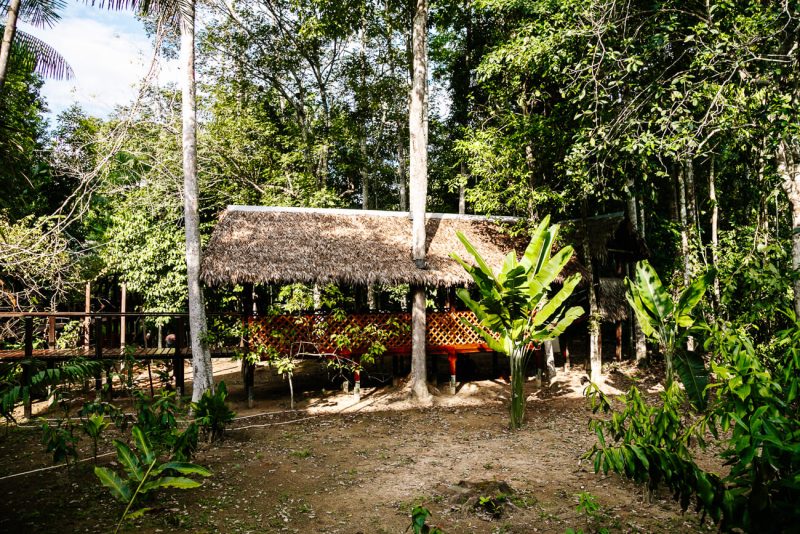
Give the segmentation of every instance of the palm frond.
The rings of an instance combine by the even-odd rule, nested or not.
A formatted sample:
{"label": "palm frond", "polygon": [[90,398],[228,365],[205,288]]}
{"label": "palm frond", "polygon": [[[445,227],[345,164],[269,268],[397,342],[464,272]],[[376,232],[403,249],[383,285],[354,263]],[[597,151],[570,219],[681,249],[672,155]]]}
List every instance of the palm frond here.
{"label": "palm frond", "polygon": [[[12,59],[25,68],[31,68],[37,73],[45,77],[56,79],[74,79],[74,72],[64,57],[51,46],[40,39],[17,29],[12,49]],[[0,32],[4,31],[4,25],[0,25]]]}
{"label": "palm frond", "polygon": [[[23,21],[40,28],[51,27],[60,20],[60,11],[65,8],[66,4],[65,0],[27,0],[20,5],[19,18]],[[8,11],[10,0],[0,0],[0,15],[5,16]]]}
{"label": "palm frond", "polygon": [[124,10],[129,11],[133,11],[140,15],[154,15],[163,21],[172,21],[177,22],[179,13],[195,9],[195,0],[85,0],[87,4],[97,8],[119,11]]}

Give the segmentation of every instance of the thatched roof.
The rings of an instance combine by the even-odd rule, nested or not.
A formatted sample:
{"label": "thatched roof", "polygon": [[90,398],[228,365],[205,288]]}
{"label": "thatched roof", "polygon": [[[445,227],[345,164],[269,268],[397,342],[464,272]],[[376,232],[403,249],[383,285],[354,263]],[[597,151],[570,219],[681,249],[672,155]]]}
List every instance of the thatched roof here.
{"label": "thatched roof", "polygon": [[205,250],[201,271],[202,280],[211,285],[242,283],[286,283],[290,282],[393,285],[405,283],[433,286],[456,286],[471,282],[471,277],[448,255],[453,251],[465,258],[469,257],[456,235],[456,231],[462,231],[492,267],[499,268],[505,255],[512,250],[520,251],[527,244],[525,238],[512,238],[502,232],[502,223],[514,223],[516,219],[508,218],[443,214],[427,214],[427,270],[419,270],[411,258],[411,220],[408,213],[360,210],[230,206],[222,215]]}
{"label": "thatched roof", "polygon": [[600,278],[598,294],[598,306],[600,314],[603,320],[609,322],[613,322],[622,321],[628,319],[629,311],[629,306],[625,297],[626,290],[623,279],[617,278],[604,277]]}

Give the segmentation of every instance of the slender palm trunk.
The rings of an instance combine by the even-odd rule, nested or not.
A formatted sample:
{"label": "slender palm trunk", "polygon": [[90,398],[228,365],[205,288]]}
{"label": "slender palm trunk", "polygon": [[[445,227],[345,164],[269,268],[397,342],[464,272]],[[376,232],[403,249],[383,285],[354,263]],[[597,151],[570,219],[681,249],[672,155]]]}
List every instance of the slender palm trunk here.
{"label": "slender palm trunk", "polygon": [[209,351],[205,341],[207,330],[203,292],[199,281],[201,254],[199,224],[199,189],[197,175],[197,169],[195,79],[195,7],[192,3],[181,6],[181,62],[185,70],[183,82],[182,103],[182,116],[184,191],[184,217],[185,221],[189,319],[193,369],[193,391],[192,400],[197,402],[206,390],[213,390],[213,373]]}
{"label": "slender palm trunk", "polygon": [[21,0],[11,0],[8,6],[8,10],[2,42],[0,46],[0,90],[2,90],[6,78],[11,49],[16,30],[18,16],[21,3]]}
{"label": "slender palm trunk", "polygon": [[[410,149],[410,204],[412,220],[412,257],[419,269],[426,269],[426,237],[425,224],[427,185],[427,143],[428,139],[427,102],[427,27],[428,4],[427,0],[417,0],[412,32],[412,83],[409,113]],[[426,363],[426,330],[425,287],[419,286],[413,289],[412,318],[412,357],[411,386],[412,396],[418,400],[426,400],[430,395],[427,388]]]}

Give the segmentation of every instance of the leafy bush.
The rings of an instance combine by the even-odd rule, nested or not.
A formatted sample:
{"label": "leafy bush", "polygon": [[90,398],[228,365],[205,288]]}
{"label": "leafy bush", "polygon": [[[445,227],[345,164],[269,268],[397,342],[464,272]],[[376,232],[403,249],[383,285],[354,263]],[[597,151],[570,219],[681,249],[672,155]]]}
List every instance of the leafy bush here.
{"label": "leafy bush", "polygon": [[181,411],[175,400],[176,396],[174,392],[163,391],[152,400],[140,392],[136,392],[137,426],[156,450],[156,454],[170,453],[173,459],[188,461],[192,456],[197,448],[198,440],[198,425],[192,421],[184,431],[178,429],[176,415]]}
{"label": "leafy bush", "polygon": [[208,389],[194,407],[195,417],[195,421],[199,426],[207,435],[210,441],[215,441],[222,438],[225,428],[234,419],[235,413],[226,405],[227,391],[226,386],[224,382],[220,382],[213,393]]}
{"label": "leafy bush", "polygon": [[122,476],[113,470],[103,467],[95,467],[94,471],[103,486],[104,484],[115,498],[127,504],[116,528],[115,534],[126,519],[132,519],[140,516],[150,509],[145,507],[132,512],[131,508],[141,497],[145,497],[153,491],[163,488],[191,489],[200,486],[199,482],[182,475],[195,475],[207,477],[212,474],[207,468],[191,463],[176,461],[168,461],[159,464],[159,456],[146,435],[138,426],[134,425],[131,430],[138,454],[120,440],[114,440],[118,461],[124,470]]}
{"label": "leafy bush", "polygon": [[73,426],[71,420],[59,420],[55,426],[50,424],[45,420],[41,419],[42,439],[42,443],[45,447],[48,453],[52,453],[53,463],[67,462],[68,467],[70,458],[74,461],[78,459],[77,447],[78,439],[75,435]]}
{"label": "leafy bush", "polygon": [[[708,411],[699,416],[686,407],[684,393],[674,384],[662,394],[663,405],[653,406],[644,401],[636,388],[631,388],[623,400],[623,409],[614,411],[610,400],[593,385],[588,390],[593,410],[612,413],[609,420],[594,420],[589,424],[599,439],[587,456],[593,458],[596,471],[612,471],[648,485],[652,490],[662,484],[668,487],[685,510],[694,498],[696,509],[719,523],[722,530],[740,529],[776,532],[791,530],[800,520],[800,509],[796,504],[800,499],[800,419],[798,413],[800,382],[800,325],[790,313],[794,326],[778,334],[776,345],[785,347],[784,356],[775,370],[769,370],[761,361],[749,335],[741,329],[721,324],[711,331],[705,348],[714,352],[711,368],[718,380],[707,387],[713,393]],[[723,449],[721,456],[731,467],[729,474],[724,477],[701,470],[693,460],[690,444],[695,441],[702,447],[709,432]]]}

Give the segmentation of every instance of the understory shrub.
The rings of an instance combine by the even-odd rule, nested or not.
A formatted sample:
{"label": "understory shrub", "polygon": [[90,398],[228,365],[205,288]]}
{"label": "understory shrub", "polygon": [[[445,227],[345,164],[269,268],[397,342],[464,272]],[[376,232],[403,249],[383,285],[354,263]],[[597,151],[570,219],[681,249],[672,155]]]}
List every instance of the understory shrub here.
{"label": "understory shrub", "polygon": [[[793,530],[800,520],[800,423],[798,417],[798,395],[800,391],[800,325],[792,315],[793,327],[778,333],[775,345],[785,350],[773,369],[768,369],[758,356],[751,338],[745,330],[727,325],[719,325],[711,330],[705,348],[712,353],[711,369],[716,380],[705,389],[711,394],[708,408],[700,414],[693,411],[681,389],[675,383],[662,393],[660,405],[648,403],[634,386],[624,396],[620,410],[594,385],[589,385],[588,394],[593,412],[607,412],[610,418],[591,420],[590,426],[596,434],[597,442],[585,457],[593,459],[595,471],[611,471],[648,485],[651,490],[663,485],[670,489],[684,511],[693,501],[697,510],[719,524],[722,530],[743,529],[747,531],[780,532]],[[692,445],[706,446],[706,440],[713,440],[722,448],[721,458],[731,469],[725,477],[701,469],[694,461]]]}
{"label": "understory shrub", "polygon": [[210,390],[205,391],[202,398],[194,405],[195,421],[208,437],[208,441],[216,441],[222,438],[226,426],[233,421],[235,414],[226,404],[227,394],[227,389],[224,382],[220,382],[216,387],[214,393]]}

